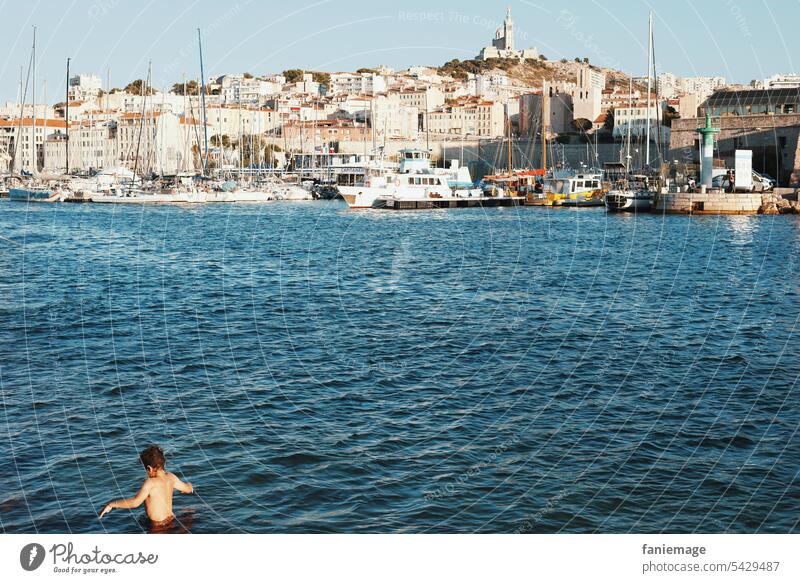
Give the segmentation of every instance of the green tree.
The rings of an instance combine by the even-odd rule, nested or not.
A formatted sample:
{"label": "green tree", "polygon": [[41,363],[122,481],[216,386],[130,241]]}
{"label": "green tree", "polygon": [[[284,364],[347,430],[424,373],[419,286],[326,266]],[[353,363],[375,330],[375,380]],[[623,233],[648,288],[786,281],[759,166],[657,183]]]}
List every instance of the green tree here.
{"label": "green tree", "polygon": [[304,72],[300,69],[291,69],[283,71],[283,75],[288,83],[294,83],[302,81],[303,76]]}
{"label": "green tree", "polygon": [[330,78],[330,74],[326,72],[313,72],[313,81],[321,85],[325,85],[326,87],[330,87],[331,80]]}
{"label": "green tree", "polygon": [[583,133],[590,131],[593,127],[593,123],[589,120],[585,118],[577,118],[572,121],[571,125],[574,130]]}
{"label": "green tree", "polygon": [[679,119],[680,115],[677,111],[673,106],[667,106],[663,114],[662,119],[662,125],[666,127],[671,127],[674,119]]}
{"label": "green tree", "polygon": [[[221,142],[224,149],[229,149],[231,145],[231,141],[229,136],[226,134],[221,136]],[[210,140],[211,146],[218,147],[220,140],[220,134],[216,134],[211,136]]]}
{"label": "green tree", "polygon": [[[185,83],[186,95],[198,95],[199,93],[198,82],[194,80],[190,80]],[[173,84],[172,89],[172,93],[179,95],[184,95],[184,82],[181,82]]]}
{"label": "green tree", "polygon": [[[143,87],[145,83],[142,79],[136,79],[128,84],[125,88],[124,91],[130,94],[137,95],[143,95]],[[152,87],[148,87],[147,95],[153,95],[155,92]]]}
{"label": "green tree", "polygon": [[613,109],[609,109],[606,113],[606,117],[604,121],[603,128],[609,132],[613,132],[615,121],[614,113]]}
{"label": "green tree", "polygon": [[253,77],[252,73],[246,72],[243,74],[243,78],[246,79],[252,79]]}

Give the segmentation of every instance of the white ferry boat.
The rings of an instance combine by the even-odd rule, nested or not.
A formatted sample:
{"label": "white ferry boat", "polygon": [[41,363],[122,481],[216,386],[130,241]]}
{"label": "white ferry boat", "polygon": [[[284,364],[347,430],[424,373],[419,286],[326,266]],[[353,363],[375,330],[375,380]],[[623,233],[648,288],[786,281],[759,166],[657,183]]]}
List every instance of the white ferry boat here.
{"label": "white ferry boat", "polygon": [[400,164],[397,172],[388,170],[368,173],[363,183],[350,186],[339,185],[338,189],[350,208],[381,208],[396,209],[455,208],[480,205],[489,206],[511,206],[515,204],[524,204],[524,197],[512,196],[485,196],[481,189],[474,187],[468,169],[459,165],[457,160],[452,161],[449,169],[435,169],[431,167],[430,155],[428,151],[419,149],[405,149],[400,151]]}

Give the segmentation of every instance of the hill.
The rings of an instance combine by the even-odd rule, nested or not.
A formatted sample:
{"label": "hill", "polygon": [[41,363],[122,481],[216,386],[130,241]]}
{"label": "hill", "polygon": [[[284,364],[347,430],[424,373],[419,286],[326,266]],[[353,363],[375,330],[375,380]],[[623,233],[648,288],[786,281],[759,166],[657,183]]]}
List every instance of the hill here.
{"label": "hill", "polygon": [[540,87],[542,80],[549,82],[575,82],[580,67],[587,63],[594,70],[604,73],[606,77],[606,85],[609,89],[615,86],[626,87],[629,82],[629,77],[625,74],[614,69],[599,67],[579,59],[571,61],[564,59],[557,61],[550,61],[544,58],[533,60],[520,61],[516,59],[504,59],[495,58],[485,60],[473,59],[461,61],[454,59],[437,68],[439,74],[452,76],[457,79],[464,79],[470,74],[488,74],[493,72],[506,74],[514,84],[531,87]]}

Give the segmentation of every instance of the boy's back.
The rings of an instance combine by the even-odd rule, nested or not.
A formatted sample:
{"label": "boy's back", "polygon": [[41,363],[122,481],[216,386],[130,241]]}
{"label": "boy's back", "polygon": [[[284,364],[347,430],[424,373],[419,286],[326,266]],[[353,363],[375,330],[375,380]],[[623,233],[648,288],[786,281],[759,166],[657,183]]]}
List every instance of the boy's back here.
{"label": "boy's back", "polygon": [[172,508],[173,491],[176,487],[176,481],[180,482],[175,475],[169,472],[164,472],[163,475],[158,475],[155,477],[149,478],[145,481],[150,483],[149,490],[149,494],[145,500],[146,512],[151,521],[158,523],[171,519],[173,515]]}
{"label": "boy's back", "polygon": [[176,489],[187,494],[194,492],[191,484],[183,482],[173,474],[164,469],[164,458],[163,451],[154,445],[144,450],[140,456],[148,476],[135,497],[127,499],[114,501],[107,504],[100,513],[101,518],[113,508],[136,508],[145,502],[146,512],[148,517],[154,525],[165,524],[173,519],[172,505],[173,491]]}

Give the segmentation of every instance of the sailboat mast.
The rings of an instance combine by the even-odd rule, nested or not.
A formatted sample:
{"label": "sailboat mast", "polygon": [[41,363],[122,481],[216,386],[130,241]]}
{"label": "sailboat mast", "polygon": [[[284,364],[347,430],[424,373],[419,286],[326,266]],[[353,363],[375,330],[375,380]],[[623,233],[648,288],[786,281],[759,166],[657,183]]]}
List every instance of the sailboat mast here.
{"label": "sailboat mast", "polygon": [[66,67],[66,90],[65,101],[66,105],[65,112],[66,137],[65,144],[65,174],[69,174],[70,167],[69,160],[69,87],[70,65],[71,58],[68,57]]}
{"label": "sailboat mast", "polygon": [[204,147],[203,162],[202,166],[203,170],[203,176],[206,176],[208,161],[208,141],[207,116],[205,94],[205,80],[203,60],[202,45],[201,33],[200,28],[197,29],[198,37],[198,42],[200,63],[201,87],[201,96],[203,115],[204,141]]}
{"label": "sailboat mast", "polygon": [[48,119],[47,110],[47,80],[45,79],[43,83],[43,101],[45,108],[44,107],[43,134],[43,147],[42,166],[43,171],[45,167],[45,144],[47,133],[47,123]]}
{"label": "sailboat mast", "polygon": [[36,25],[33,29],[32,65],[32,87],[31,85],[32,97],[31,101],[32,109],[32,159],[31,163],[33,172],[37,173],[37,158],[36,135],[36,106],[35,97],[36,75]]}
{"label": "sailboat mast", "polygon": [[649,169],[650,161],[650,132],[651,99],[652,61],[652,10],[649,14],[648,25],[648,66],[647,89],[646,129],[646,144],[645,167]]}
{"label": "sailboat mast", "polygon": [[[627,127],[626,138],[626,173],[630,175],[631,156],[630,152],[631,142],[631,129],[632,121],[630,117],[629,117]],[[633,77],[630,75],[629,82],[629,116],[633,110]]]}
{"label": "sailboat mast", "polygon": [[541,121],[542,145],[542,169],[546,175],[547,165],[547,130],[545,101],[547,93],[546,92],[546,82],[543,78],[542,85]]}
{"label": "sailboat mast", "polygon": [[508,108],[508,104],[506,104],[506,115],[507,137],[507,150],[508,172],[510,177],[513,172],[512,147],[511,140],[511,124],[509,112]]}

